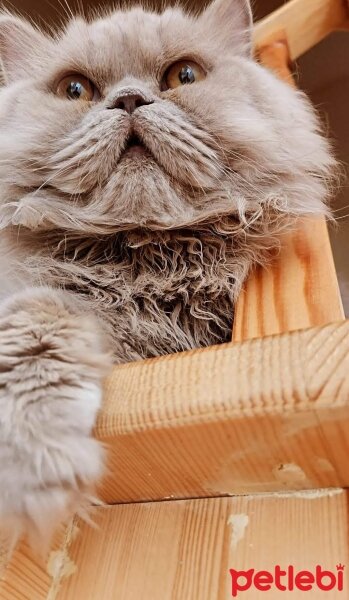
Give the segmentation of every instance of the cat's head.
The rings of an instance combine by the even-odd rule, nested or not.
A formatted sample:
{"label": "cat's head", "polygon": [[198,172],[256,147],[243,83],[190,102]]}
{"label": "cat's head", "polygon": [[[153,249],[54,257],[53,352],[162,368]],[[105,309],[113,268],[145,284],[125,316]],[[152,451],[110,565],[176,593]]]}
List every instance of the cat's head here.
{"label": "cat's head", "polygon": [[105,233],[140,227],[154,229],[193,227],[231,215],[246,226],[256,219],[276,223],[275,215],[325,212],[326,178],[333,164],[326,141],[318,134],[318,123],[307,100],[252,60],[252,18],[248,0],[215,0],[201,15],[191,16],[177,9],[169,9],[159,15],[136,8],[127,12],[119,11],[89,22],[81,18],[73,19],[64,30],[53,36],[42,33],[23,20],[5,14],[0,19],[0,48],[6,85],[0,95],[0,226],[19,225],[33,229],[58,228],[72,232]]}

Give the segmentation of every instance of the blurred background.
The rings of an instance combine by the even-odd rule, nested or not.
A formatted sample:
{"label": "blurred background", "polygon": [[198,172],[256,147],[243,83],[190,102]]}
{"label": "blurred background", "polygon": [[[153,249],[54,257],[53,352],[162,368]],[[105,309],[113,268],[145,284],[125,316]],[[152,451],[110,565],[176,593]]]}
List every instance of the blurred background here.
{"label": "blurred background", "polygon": [[[342,184],[333,204],[338,227],[330,226],[330,235],[346,316],[349,316],[349,168],[349,117],[347,113],[349,94],[349,32],[340,31],[333,34],[301,57],[295,66],[297,85],[307,93],[318,110],[325,124],[325,128],[334,145],[337,156],[341,162],[347,175],[347,182],[344,177]],[[5,0],[3,4],[10,10],[15,9],[25,16],[29,16],[38,22],[54,23],[66,18],[70,11],[88,13],[89,9],[99,6],[112,5],[112,1],[75,0],[39,0]],[[254,21],[262,18],[283,4],[286,0],[254,0]],[[202,0],[184,0],[184,5],[200,8],[203,4]],[[148,6],[159,6],[159,0],[145,0]],[[120,0],[126,6],[131,0]],[[170,0],[168,4],[175,2]]]}

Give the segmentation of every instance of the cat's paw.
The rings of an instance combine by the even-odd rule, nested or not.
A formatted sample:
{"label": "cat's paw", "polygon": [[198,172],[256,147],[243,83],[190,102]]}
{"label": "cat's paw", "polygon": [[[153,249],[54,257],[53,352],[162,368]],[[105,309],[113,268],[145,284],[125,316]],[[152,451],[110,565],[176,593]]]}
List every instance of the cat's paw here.
{"label": "cat's paw", "polygon": [[64,295],[42,290],[29,296],[24,295],[4,307],[0,314],[0,526],[10,528],[13,535],[17,537],[23,533],[28,534],[35,544],[47,542],[58,523],[86,506],[95,484],[103,473],[104,453],[101,444],[90,436],[101,404],[102,379],[110,365],[110,356],[103,350],[97,322],[92,316],[83,316],[75,312]]}
{"label": "cat's paw", "polygon": [[13,446],[7,449],[6,462],[2,462],[0,469],[1,490],[0,495],[0,529],[5,530],[15,543],[23,535],[28,537],[31,544],[37,548],[45,549],[49,543],[54,532],[61,523],[66,521],[76,513],[85,517],[94,501],[95,485],[104,472],[104,450],[97,441],[87,436],[70,435],[51,441],[46,446],[33,444],[25,452]]}

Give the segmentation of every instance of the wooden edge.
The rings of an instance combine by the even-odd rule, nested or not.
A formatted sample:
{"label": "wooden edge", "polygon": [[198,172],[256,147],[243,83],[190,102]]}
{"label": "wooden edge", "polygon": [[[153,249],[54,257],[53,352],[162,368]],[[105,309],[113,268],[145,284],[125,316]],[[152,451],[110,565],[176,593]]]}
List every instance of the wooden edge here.
{"label": "wooden edge", "polygon": [[312,327],[325,325],[345,318],[326,222],[321,218],[306,218],[299,223],[296,230],[282,237],[280,253],[274,259],[272,264],[267,268],[256,268],[248,277],[238,299],[235,311],[233,329],[233,338],[235,342]]}
{"label": "wooden edge", "polygon": [[106,384],[105,403],[96,428],[96,436],[109,447],[109,473],[100,487],[102,498],[109,503],[130,502],[174,498],[213,496],[241,493],[317,487],[349,486],[349,465],[347,459],[349,448],[349,320],[323,327],[235,344],[229,344],[115,367]]}
{"label": "wooden edge", "polygon": [[[344,314],[331,247],[325,219],[307,217],[298,222],[297,229],[280,238],[281,246],[280,252],[268,269],[256,268],[247,279],[241,292],[235,310],[233,329],[233,340],[237,341],[311,327],[321,326],[344,318]],[[273,71],[290,86],[295,86],[290,67],[290,52],[288,32],[283,29],[282,34],[257,48],[258,57],[262,64]],[[325,8],[318,0],[310,0],[302,4],[305,10],[314,9],[316,4],[322,15]],[[288,16],[290,10],[296,5],[300,10],[299,2],[292,2],[281,8],[279,13],[282,19]],[[301,12],[302,24],[307,24],[308,13]],[[274,20],[274,13],[267,19]]]}
{"label": "wooden edge", "polygon": [[254,44],[257,51],[260,47],[279,40],[287,39],[289,47],[291,61],[296,59],[332,32],[346,25],[349,17],[348,5],[346,0],[292,0],[255,24],[254,33]]}
{"label": "wooden edge", "polygon": [[[74,536],[46,559],[30,556],[24,544],[18,547],[0,585],[0,600],[227,600],[233,596],[229,569],[244,570],[250,569],[274,571],[276,564],[284,569],[293,564],[295,572],[307,570],[314,572],[317,564],[337,574],[337,563],[345,564],[343,593],[335,590],[323,594],[316,585],[304,598],[331,600],[348,597],[347,565],[348,561],[348,492],[340,489],[304,493],[249,496],[230,498],[216,498],[98,507],[95,515],[96,529],[76,519]],[[250,590],[238,593],[237,600],[278,599],[285,597],[274,588],[260,595],[253,585]],[[304,594],[295,588],[286,598],[302,600]]]}
{"label": "wooden edge", "polygon": [[277,36],[276,40],[265,45],[261,46],[256,49],[256,58],[265,66],[272,70],[278,77],[286,82],[292,87],[296,87],[294,79],[291,72],[292,66],[292,62],[290,58],[290,51],[285,31],[282,36]]}
{"label": "wooden edge", "polygon": [[78,519],[74,518],[69,524],[60,526],[56,533],[49,552],[38,553],[31,549],[25,540],[19,542],[15,548],[9,553],[7,544],[3,546],[3,552],[6,556],[7,561],[0,575],[0,600],[56,600],[60,595],[62,580],[70,576],[76,571],[76,567],[69,557],[69,550],[70,546],[80,532]]}

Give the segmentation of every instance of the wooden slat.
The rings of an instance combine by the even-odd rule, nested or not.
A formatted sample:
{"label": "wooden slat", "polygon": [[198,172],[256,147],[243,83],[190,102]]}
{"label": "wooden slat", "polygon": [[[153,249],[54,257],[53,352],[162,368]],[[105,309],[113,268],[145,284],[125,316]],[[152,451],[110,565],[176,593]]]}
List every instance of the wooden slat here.
{"label": "wooden slat", "polygon": [[291,61],[296,59],[332,32],[347,23],[349,17],[347,0],[292,0],[257,23],[254,32],[254,44],[257,50],[262,46],[267,45],[277,40],[287,39],[289,47]]}
{"label": "wooden slat", "polygon": [[271,70],[292,87],[296,87],[294,79],[291,70],[292,65],[291,62],[287,38],[282,37],[274,42],[255,49],[256,55],[256,59]]}
{"label": "wooden slat", "polygon": [[0,573],[0,600],[55,600],[63,578],[71,574],[74,569],[67,556],[67,550],[78,531],[76,524],[72,523],[67,526],[63,526],[57,531],[48,557],[39,555],[29,548],[28,544],[24,541],[17,546],[12,555],[7,560],[7,564]]}
{"label": "wooden slat", "polygon": [[[96,521],[100,528],[94,529],[83,523],[75,523],[78,533],[70,544],[63,547],[60,557],[63,566],[50,581],[46,572],[52,570],[52,554],[48,563],[28,556],[27,551],[20,547],[9,566],[1,591],[1,600],[151,600],[227,600],[232,597],[229,569],[273,570],[276,564],[286,568],[291,564],[298,570],[314,570],[317,564],[336,572],[336,563],[348,564],[348,493],[341,490],[303,492],[292,497],[272,496],[191,500],[107,507],[97,509]],[[258,592],[255,588],[237,595],[237,600],[260,600],[282,598],[302,600],[304,592]],[[306,599],[317,600],[323,596],[328,600],[344,600],[349,594],[347,573],[343,592],[322,592],[317,589],[306,593]],[[42,572],[41,587],[38,592],[37,575]]]}
{"label": "wooden slat", "polygon": [[[279,255],[268,269],[257,268],[248,278],[236,306],[233,330],[233,340],[238,341],[322,325],[345,318],[325,219],[308,218],[300,222],[296,230],[282,238],[282,247]],[[293,0],[258,24],[256,28],[256,35],[261,43],[256,45],[256,53],[263,65],[274,71],[277,75],[291,86],[295,85],[290,69],[291,47],[294,40],[298,42],[304,38],[305,32],[309,35],[326,35],[326,27],[332,27],[334,19],[342,19],[343,3],[335,0],[310,0],[306,2]],[[280,32],[275,25],[286,22],[288,28]],[[268,43],[268,36],[272,29],[274,33]]]}
{"label": "wooden slat", "polygon": [[283,238],[282,249],[268,269],[257,268],[249,277],[239,298],[236,309],[233,332],[233,341],[238,341],[316,326],[344,319],[344,313],[326,224],[323,219],[309,219],[303,221],[296,231]]}
{"label": "wooden slat", "polygon": [[213,496],[245,492],[349,485],[349,339],[349,320],[329,326],[236,344],[229,344],[153,360],[123,365],[115,369],[106,384],[105,404],[96,429],[97,436],[109,446],[110,472],[102,487],[103,498],[110,503],[167,498]]}

